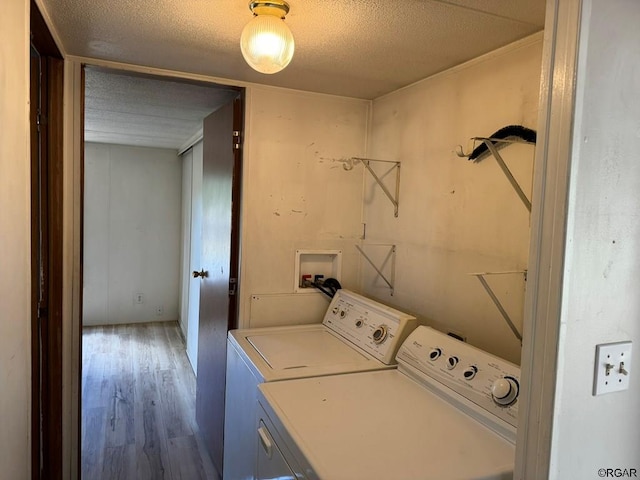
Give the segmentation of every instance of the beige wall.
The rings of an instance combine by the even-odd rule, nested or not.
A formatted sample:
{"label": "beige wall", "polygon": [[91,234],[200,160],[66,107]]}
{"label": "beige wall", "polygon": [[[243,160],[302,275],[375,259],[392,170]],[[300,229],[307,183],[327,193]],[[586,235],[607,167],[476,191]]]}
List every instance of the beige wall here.
{"label": "beige wall", "polygon": [[[355,246],[362,232],[362,171],[344,171],[339,159],[364,155],[370,102],[359,100],[273,88],[252,86],[247,91],[246,143],[244,147],[244,164],[240,293],[240,326],[263,326],[265,318],[251,318],[251,294],[290,294],[279,298],[280,305],[291,305],[289,320],[295,319],[300,305],[294,295],[294,261],[296,249],[342,249],[342,283],[345,288],[358,289],[358,258]],[[326,303],[309,300],[308,308],[327,307]],[[268,319],[270,325],[279,319]],[[318,322],[323,312],[318,310]]]}
{"label": "beige wall", "polygon": [[[536,129],[542,48],[542,35],[536,35],[497,51],[375,100],[369,146],[369,157],[401,162],[399,216],[395,219],[390,203],[379,188],[368,181],[364,214],[368,232],[364,247],[383,260],[380,248],[366,246],[372,243],[397,245],[394,295],[379,278],[371,267],[363,266],[363,288],[366,293],[414,313],[438,328],[463,334],[470,343],[519,364],[521,345],[476,278],[467,274],[478,272],[519,271],[527,268],[529,233],[529,214],[492,157],[475,164],[455,155],[456,145],[462,145],[467,151],[470,137],[489,136],[503,126],[517,124]],[[488,279],[521,333],[525,284],[523,274],[493,276]],[[514,145],[500,151],[530,198],[534,146]],[[390,174],[385,181],[390,188],[394,185]],[[385,166],[378,166],[379,174],[385,171]]]}
{"label": "beige wall", "polygon": [[2,34],[0,45],[0,169],[0,404],[0,466],[2,478],[17,480],[30,478],[30,309],[30,209],[29,186],[30,178],[28,104],[29,67],[28,62],[28,20],[29,2],[22,0],[4,0],[0,17],[0,30]]}
{"label": "beige wall", "polygon": [[[529,215],[492,158],[474,165],[452,153],[457,144],[467,145],[469,137],[489,134],[508,123],[536,127],[542,39],[541,34],[374,101],[371,125],[369,102],[266,87],[248,87],[246,129],[240,292],[240,326],[271,326],[286,315],[266,320],[252,312],[252,295],[281,294],[277,301],[293,314],[301,306],[293,293],[295,249],[339,249],[343,251],[343,286],[364,292],[435,322],[438,327],[462,333],[473,343],[518,363],[520,345],[477,280],[466,273],[484,271],[524,270],[528,262]],[[395,219],[391,205],[360,164],[346,172],[339,160],[357,156],[402,161],[400,215]],[[394,296],[378,279],[354,247],[361,244],[375,258],[382,250],[371,243],[398,244]],[[522,275],[489,278],[521,331],[525,283]],[[515,145],[502,153],[530,196],[534,147]],[[362,243],[363,221],[367,223],[367,239]],[[324,304],[308,301],[308,307],[319,309]]]}

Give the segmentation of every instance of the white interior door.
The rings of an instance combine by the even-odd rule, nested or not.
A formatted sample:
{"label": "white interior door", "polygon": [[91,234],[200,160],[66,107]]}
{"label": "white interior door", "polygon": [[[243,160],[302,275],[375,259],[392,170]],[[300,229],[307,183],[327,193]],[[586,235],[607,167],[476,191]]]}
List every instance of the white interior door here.
{"label": "white interior door", "polygon": [[[203,157],[203,144],[200,140],[192,149],[191,210],[190,267],[189,272],[199,271],[201,267],[200,263],[201,247],[202,215],[202,179]],[[200,294],[200,280],[190,275],[188,303],[188,314],[187,355],[197,376],[198,339]]]}

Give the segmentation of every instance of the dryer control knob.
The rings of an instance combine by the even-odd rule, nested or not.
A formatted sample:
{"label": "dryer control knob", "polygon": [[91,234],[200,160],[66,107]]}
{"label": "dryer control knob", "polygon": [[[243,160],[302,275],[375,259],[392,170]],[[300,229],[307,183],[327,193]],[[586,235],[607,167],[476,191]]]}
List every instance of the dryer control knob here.
{"label": "dryer control knob", "polygon": [[430,360],[433,361],[437,360],[442,354],[442,350],[440,348],[436,347],[429,352],[429,356],[428,354]]}
{"label": "dryer control knob", "polygon": [[502,406],[507,406],[512,404],[517,399],[519,391],[519,386],[516,379],[507,376],[499,379],[494,382],[491,388],[492,397],[495,403]]}
{"label": "dryer control knob", "polygon": [[374,343],[377,344],[381,344],[387,337],[388,333],[387,326],[385,325],[379,325],[374,331],[372,335]]}
{"label": "dryer control knob", "polygon": [[458,357],[454,356],[450,356],[449,358],[448,356],[446,368],[449,370],[453,370],[457,365],[459,362],[459,361]]}

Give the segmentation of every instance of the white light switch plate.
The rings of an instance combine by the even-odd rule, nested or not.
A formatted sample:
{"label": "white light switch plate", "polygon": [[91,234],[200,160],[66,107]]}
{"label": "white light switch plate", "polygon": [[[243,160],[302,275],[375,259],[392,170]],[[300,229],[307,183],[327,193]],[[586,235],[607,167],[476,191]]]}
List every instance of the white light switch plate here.
{"label": "white light switch plate", "polygon": [[593,396],[628,389],[629,385],[632,345],[630,341],[596,345],[596,352],[593,389]]}

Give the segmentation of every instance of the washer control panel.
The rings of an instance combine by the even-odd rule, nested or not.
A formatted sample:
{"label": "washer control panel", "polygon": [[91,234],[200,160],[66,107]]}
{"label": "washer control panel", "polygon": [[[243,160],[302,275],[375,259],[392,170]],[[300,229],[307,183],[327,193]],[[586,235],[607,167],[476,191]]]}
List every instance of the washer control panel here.
{"label": "washer control panel", "polygon": [[518,408],[518,400],[520,385],[520,367],[429,327],[421,326],[415,329],[399,350],[397,358],[401,366],[405,364],[418,371],[414,375],[420,381],[424,380],[425,384],[441,391],[437,392],[445,396],[452,390],[487,413],[498,417],[512,426],[517,428]]}
{"label": "washer control panel", "polygon": [[384,363],[390,365],[395,363],[395,356],[400,346],[417,324],[416,318],[380,303],[347,290],[341,288],[334,296],[322,323],[335,333],[349,341]]}

